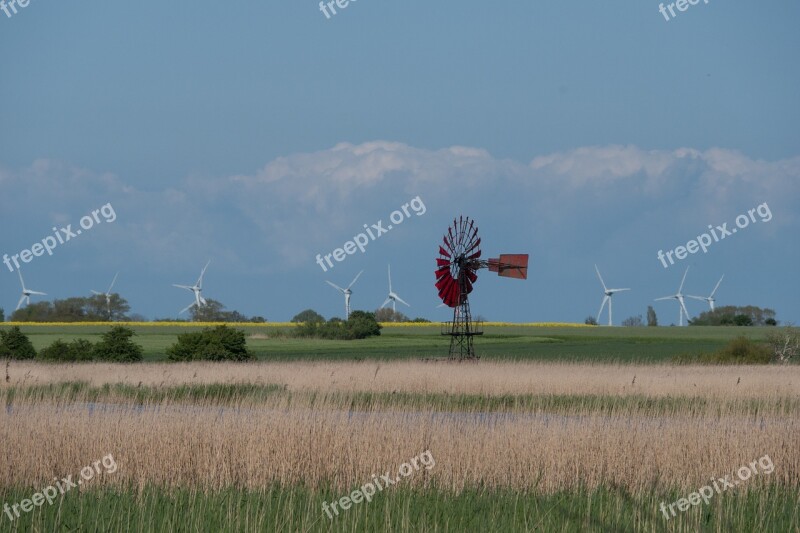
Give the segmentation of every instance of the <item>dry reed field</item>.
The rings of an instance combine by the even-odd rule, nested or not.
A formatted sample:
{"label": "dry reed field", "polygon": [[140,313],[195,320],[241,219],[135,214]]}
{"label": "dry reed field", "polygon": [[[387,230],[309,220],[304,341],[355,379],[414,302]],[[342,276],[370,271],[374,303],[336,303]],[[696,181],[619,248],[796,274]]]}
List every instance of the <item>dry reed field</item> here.
{"label": "dry reed field", "polygon": [[[685,495],[768,454],[775,471],[753,477],[733,495],[720,495],[715,513],[734,520],[737,499],[754,495],[758,509],[768,505],[773,490],[797,503],[800,468],[800,367],[617,366],[521,363],[396,363],[315,363],[83,365],[11,364],[9,381],[0,385],[6,408],[0,412],[0,440],[5,458],[0,467],[0,487],[40,487],[110,453],[119,465],[117,473],[97,479],[90,489],[144,494],[149,490],[186,490],[211,497],[229,490],[249,492],[301,487],[312,494],[302,503],[304,518],[283,530],[293,530],[301,522],[312,529],[333,527],[327,518],[314,524],[323,492],[344,495],[381,473],[396,472],[399,464],[429,449],[436,465],[407,478],[395,494],[436,494],[445,500],[476,491],[543,497],[606,490],[620,491],[626,499],[641,501],[642,528],[658,531],[666,525],[654,505],[655,498]],[[701,522],[695,517],[669,527],[688,531]],[[351,515],[367,521],[367,506]],[[728,523],[746,523],[754,518],[747,514]],[[361,527],[342,520],[339,526],[355,531]],[[617,500],[608,505],[624,515]]]}

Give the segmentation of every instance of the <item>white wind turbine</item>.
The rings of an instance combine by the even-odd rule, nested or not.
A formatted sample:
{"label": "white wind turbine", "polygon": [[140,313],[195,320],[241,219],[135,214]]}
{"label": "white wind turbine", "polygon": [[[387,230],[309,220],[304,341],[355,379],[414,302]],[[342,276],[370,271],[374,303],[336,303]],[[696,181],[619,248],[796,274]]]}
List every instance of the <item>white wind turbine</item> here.
{"label": "white wind turbine", "polygon": [[201,296],[203,279],[205,272],[210,263],[210,259],[202,270],[197,282],[192,286],[173,284],[173,286],[191,291],[195,297],[195,301],[179,312],[179,316],[191,308],[195,306],[199,308],[207,303],[205,299]]}
{"label": "white wind turbine", "polygon": [[326,284],[327,283],[344,294],[345,298],[345,309],[346,315],[345,320],[349,319],[350,311],[350,301],[352,293],[352,287],[363,272],[362,269],[356,276],[348,286],[344,289],[331,282],[326,280]]}
{"label": "white wind turbine", "polygon": [[654,300],[657,301],[674,299],[679,302],[679,326],[683,326],[683,318],[685,314],[687,323],[688,326],[689,317],[689,313],[686,309],[684,298],[686,296],[682,294],[682,290],[684,285],[685,279],[688,272],[689,267],[687,267],[683,277],[679,288],[676,294],[669,296],[658,298]]}
{"label": "white wind turbine", "polygon": [[412,307],[399,296],[394,292],[393,292],[391,279],[391,275],[390,264],[388,269],[389,287],[389,291],[387,299],[382,303],[381,308],[387,307],[385,306],[391,302],[393,311],[396,313],[396,302],[398,301],[404,304],[409,307]]}
{"label": "white wind turbine", "polygon": [[724,277],[724,273],[718,282],[711,293],[708,297],[703,297],[697,296],[687,295],[687,297],[702,301],[704,301],[708,303],[712,312],[715,310],[715,300],[714,295],[721,283]]}
{"label": "white wind turbine", "polygon": [[631,290],[630,288],[612,289],[607,288],[601,276],[597,265],[595,265],[595,269],[603,287],[604,295],[597,317],[597,321],[599,322],[600,317],[605,306],[608,302],[608,325],[613,326],[612,317],[612,298],[615,293],[625,291]]}
{"label": "white wind turbine", "polygon": [[46,295],[46,293],[30,290],[25,287],[23,278],[21,274],[21,270],[17,269],[22,288],[22,295],[15,310],[19,310],[21,308],[23,301],[26,301],[26,305],[30,305],[30,295]]}
{"label": "white wind turbine", "polygon": [[92,293],[99,296],[105,296],[107,307],[107,311],[110,317],[111,312],[110,310],[111,292],[118,276],[118,273],[116,273],[113,279],[111,284],[106,292],[102,293],[94,290],[91,290]]}

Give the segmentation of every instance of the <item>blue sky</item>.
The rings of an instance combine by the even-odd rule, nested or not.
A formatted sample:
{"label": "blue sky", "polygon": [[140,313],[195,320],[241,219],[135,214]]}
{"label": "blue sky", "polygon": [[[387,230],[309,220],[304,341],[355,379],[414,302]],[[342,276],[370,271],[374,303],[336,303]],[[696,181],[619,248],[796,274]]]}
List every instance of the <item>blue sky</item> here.
{"label": "blue sky", "polygon": [[[453,217],[463,213],[477,219],[487,255],[530,252],[530,279],[521,282],[483,273],[471,298],[474,312],[497,321],[579,321],[597,312],[602,295],[593,265],[597,263],[607,283],[634,289],[614,298],[615,323],[654,305],[662,323],[677,322],[677,305],[652,299],[675,292],[685,267],[690,266],[685,293],[707,294],[724,272],[717,304],[772,306],[781,320],[800,322],[800,291],[797,284],[800,175],[800,79],[798,67],[800,4],[788,1],[699,3],[666,22],[654,2],[508,3],[357,0],[328,20],[314,1],[217,3],[200,0],[150,4],[33,0],[9,19],[0,10],[0,205],[3,223],[0,254],[15,254],[109,202],[118,216],[22,267],[28,286],[60,299],[103,288],[119,270],[118,289],[135,311],[149,317],[175,316],[191,299],[170,284],[193,282],[209,257],[205,293],[242,312],[284,321],[308,306],[327,316],[343,313],[342,299],[324,280],[343,285],[364,269],[353,296],[354,308],[376,309],[387,293],[386,265],[391,263],[396,291],[413,306],[406,314],[444,320],[433,285],[437,244]],[[416,215],[325,273],[314,261],[419,195],[426,214]],[[665,269],[655,254],[675,247],[766,202],[772,215]],[[0,307],[13,311],[21,289],[15,274],[0,264]],[[702,302],[690,302],[692,315],[704,310]]]}

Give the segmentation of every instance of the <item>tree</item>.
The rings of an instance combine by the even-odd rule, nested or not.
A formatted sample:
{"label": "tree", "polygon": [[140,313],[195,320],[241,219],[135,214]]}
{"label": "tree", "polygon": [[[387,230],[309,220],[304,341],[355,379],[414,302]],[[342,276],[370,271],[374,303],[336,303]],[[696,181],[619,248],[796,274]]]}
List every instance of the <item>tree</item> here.
{"label": "tree", "polygon": [[402,313],[394,310],[390,308],[386,307],[387,308],[381,308],[375,311],[374,316],[378,322],[408,322],[410,321],[409,317]]}
{"label": "tree", "polygon": [[[702,313],[691,322],[691,325],[713,326],[728,325],[747,325],[760,326],[767,325],[768,321],[775,320],[775,311],[768,308],[762,308],[755,306],[723,306],[715,309],[715,311],[706,311]],[[745,319],[745,315],[749,320]]]}
{"label": "tree", "polygon": [[126,300],[117,294],[112,294],[108,306],[104,295],[97,295],[90,297],[72,297],[51,302],[36,302],[20,309],[15,311],[11,316],[11,321],[28,322],[62,322],[105,321],[113,320],[118,321],[127,320],[126,314],[130,308]]}
{"label": "tree", "polygon": [[32,344],[26,335],[22,333],[18,326],[14,326],[6,332],[0,331],[0,342],[3,348],[2,353],[8,358],[21,360],[28,359],[32,359],[36,356],[36,352]]}
{"label": "tree", "polygon": [[647,313],[647,324],[648,326],[653,327],[658,326],[657,316],[655,311],[653,307],[652,306],[648,306]]}
{"label": "tree", "polygon": [[293,317],[291,320],[292,323],[316,323],[325,322],[324,317],[315,311],[311,309],[307,309],[302,311]]}
{"label": "tree", "polygon": [[35,357],[39,360],[46,360],[60,362],[91,361],[94,348],[92,343],[84,339],[77,339],[69,343],[65,343],[60,339],[58,339],[50,345],[42,349]]}
{"label": "tree", "polygon": [[208,360],[215,361],[246,361],[256,358],[247,348],[245,335],[243,331],[223,325],[212,328],[205,328],[199,332],[192,332],[179,335],[177,343],[167,348],[167,353],[170,360],[177,361]]}
{"label": "tree", "polygon": [[794,327],[786,326],[769,332],[766,337],[768,345],[772,351],[774,360],[781,363],[790,363],[800,355],[800,330]]}
{"label": "tree", "polygon": [[590,316],[586,318],[584,322],[587,325],[597,325],[597,321],[596,320],[593,316]]}
{"label": "tree", "polygon": [[94,346],[92,355],[95,359],[117,362],[134,362],[142,360],[142,347],[134,343],[131,339],[135,334],[133,330],[124,326],[113,326],[109,331],[102,335],[102,340]]}
{"label": "tree", "polygon": [[622,326],[633,327],[638,327],[643,326],[643,321],[641,315],[627,318],[622,321]]}
{"label": "tree", "polygon": [[0,322],[4,322],[5,320],[4,309],[2,308],[0,308]]}
{"label": "tree", "polygon": [[264,322],[264,319],[260,317],[252,320],[237,311],[225,311],[225,305],[216,300],[208,298],[205,305],[200,307],[194,306],[190,312],[192,321],[197,322],[215,322],[238,323],[254,321],[255,322]]}

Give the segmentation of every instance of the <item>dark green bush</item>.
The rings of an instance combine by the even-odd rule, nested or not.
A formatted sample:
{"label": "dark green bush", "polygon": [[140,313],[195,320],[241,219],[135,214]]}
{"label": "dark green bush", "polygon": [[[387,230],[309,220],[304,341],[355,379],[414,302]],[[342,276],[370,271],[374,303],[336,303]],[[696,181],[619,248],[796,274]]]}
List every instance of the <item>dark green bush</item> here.
{"label": "dark green bush", "polygon": [[92,354],[93,358],[99,360],[117,362],[136,362],[142,360],[142,348],[130,339],[136,334],[132,329],[124,326],[114,326],[102,336],[102,340],[93,347]]}
{"label": "dark green bush", "polygon": [[247,361],[256,357],[247,349],[245,333],[240,330],[221,325],[213,328],[206,328],[199,332],[192,332],[179,335],[177,343],[167,348],[168,358],[173,361],[210,360],[212,361]]}
{"label": "dark green bush", "polygon": [[353,340],[366,338],[375,335],[380,335],[381,326],[377,321],[374,313],[353,310],[347,322],[335,317],[326,322],[306,322],[296,327],[292,335],[297,337],[336,340]]}
{"label": "dark green bush", "polygon": [[770,363],[773,354],[767,346],[756,343],[743,336],[734,339],[721,349],[713,353],[703,355],[700,362],[705,362],[715,364],[766,364]]}
{"label": "dark green bush", "polygon": [[69,343],[65,343],[60,338],[48,346],[42,349],[37,356],[37,359],[43,360],[63,362],[86,361],[92,360],[93,354],[95,348],[92,343],[84,339],[77,339]]}
{"label": "dark green bush", "polygon": [[5,348],[0,356],[19,360],[32,359],[36,356],[36,352],[32,344],[26,335],[22,333],[18,326],[14,326],[6,332],[0,331],[0,342]]}

